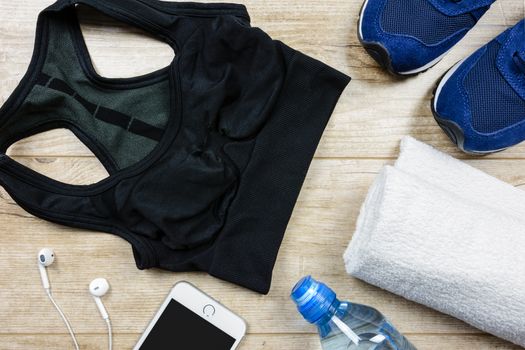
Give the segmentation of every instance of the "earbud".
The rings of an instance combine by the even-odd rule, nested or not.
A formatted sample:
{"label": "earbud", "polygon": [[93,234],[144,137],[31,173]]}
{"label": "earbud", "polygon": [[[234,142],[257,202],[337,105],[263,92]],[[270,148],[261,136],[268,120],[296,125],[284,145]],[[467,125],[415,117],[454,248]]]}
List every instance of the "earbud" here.
{"label": "earbud", "polygon": [[91,282],[89,286],[89,290],[94,299],[103,319],[108,321],[109,316],[102,302],[101,298],[108,292],[110,288],[109,284],[107,280],[103,278],[97,278]]}
{"label": "earbud", "polygon": [[47,273],[46,267],[50,266],[55,260],[55,255],[53,250],[48,248],[43,248],[45,249],[40,250],[38,254],[38,265],[41,277],[42,282],[44,289],[48,290],[50,289],[50,285]]}
{"label": "earbud", "polygon": [[103,278],[97,278],[91,282],[89,286],[89,290],[94,299],[97,306],[102,317],[105,321],[107,325],[108,329],[108,334],[109,350],[112,350],[113,346],[112,345],[113,341],[112,340],[112,328],[108,313],[103,304],[101,298],[106,295],[110,288],[110,286],[107,280]]}

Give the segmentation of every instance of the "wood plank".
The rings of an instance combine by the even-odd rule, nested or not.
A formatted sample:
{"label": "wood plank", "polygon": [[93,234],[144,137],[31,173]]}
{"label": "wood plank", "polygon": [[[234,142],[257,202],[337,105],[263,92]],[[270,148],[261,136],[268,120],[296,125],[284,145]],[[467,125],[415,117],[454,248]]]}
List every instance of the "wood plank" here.
{"label": "wood plank", "polygon": [[[407,334],[409,338],[419,350],[461,350],[465,349],[488,350],[517,350],[521,348],[489,336],[477,335],[415,335]],[[249,334],[241,344],[238,350],[275,350],[279,349],[294,350],[320,350],[321,348],[317,335],[313,334],[303,335],[285,335],[265,334],[255,335]],[[68,334],[30,335],[18,335],[0,335],[0,341],[4,344],[10,344],[10,350],[40,350],[44,348],[49,349],[66,349],[71,347],[71,342]],[[81,348],[87,350],[102,350],[107,349],[107,340],[105,334],[83,334],[78,337]],[[132,349],[141,334],[125,334],[117,334],[114,339],[114,349]]]}

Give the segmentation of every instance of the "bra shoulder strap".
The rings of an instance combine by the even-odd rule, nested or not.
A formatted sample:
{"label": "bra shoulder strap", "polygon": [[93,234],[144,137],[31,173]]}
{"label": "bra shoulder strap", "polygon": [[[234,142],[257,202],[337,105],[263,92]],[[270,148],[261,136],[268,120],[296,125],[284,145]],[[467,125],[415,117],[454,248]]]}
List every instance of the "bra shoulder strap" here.
{"label": "bra shoulder strap", "polygon": [[146,4],[136,0],[59,0],[47,9],[50,11],[63,11],[77,5],[85,5],[93,8],[117,20],[124,22],[133,26],[137,26],[155,35],[167,36],[169,33],[169,18]]}
{"label": "bra shoulder strap", "polygon": [[113,206],[107,204],[107,192],[87,193],[88,188],[85,195],[73,195],[68,192],[67,185],[57,183],[53,184],[45,177],[17,163],[6,155],[0,155],[0,184],[19,205],[28,212],[40,218],[56,223],[78,228],[106,232],[118,235],[128,241],[133,246],[134,252],[139,268],[146,268],[154,266],[154,256],[147,239],[138,235],[133,235],[122,228],[109,212]]}
{"label": "bra shoulder strap", "polygon": [[153,1],[155,0],[59,0],[47,9],[51,11],[62,11],[77,5],[85,5],[93,8],[117,20],[142,29],[168,42],[177,48],[181,47],[189,36],[207,19],[220,15],[232,15],[244,18],[249,21],[249,17],[244,5],[227,4],[205,4]]}
{"label": "bra shoulder strap", "polygon": [[96,203],[96,196],[77,196],[69,194],[66,188],[58,190],[51,190],[48,179],[30,169],[26,168],[5,155],[0,155],[0,184],[19,205],[32,214],[51,221],[72,226],[81,227],[86,227],[89,222],[93,228],[101,225],[107,223],[107,214],[102,213],[94,204]]}

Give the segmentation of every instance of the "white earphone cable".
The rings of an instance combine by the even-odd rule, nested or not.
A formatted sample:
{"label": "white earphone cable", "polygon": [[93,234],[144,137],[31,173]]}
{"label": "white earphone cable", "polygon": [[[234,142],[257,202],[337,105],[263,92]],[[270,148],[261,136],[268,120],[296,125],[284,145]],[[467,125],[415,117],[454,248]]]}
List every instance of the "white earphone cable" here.
{"label": "white earphone cable", "polygon": [[66,326],[70,334],[74,344],[76,350],[79,350],[79,346],[77,340],[70,324],[64,313],[63,313],[61,309],[54,299],[50,290],[51,289],[46,289],[46,292],[50,300],[60,315]]}
{"label": "white earphone cable", "polygon": [[112,328],[110,319],[109,318],[105,320],[107,324],[108,332],[108,338],[109,350],[112,350]]}

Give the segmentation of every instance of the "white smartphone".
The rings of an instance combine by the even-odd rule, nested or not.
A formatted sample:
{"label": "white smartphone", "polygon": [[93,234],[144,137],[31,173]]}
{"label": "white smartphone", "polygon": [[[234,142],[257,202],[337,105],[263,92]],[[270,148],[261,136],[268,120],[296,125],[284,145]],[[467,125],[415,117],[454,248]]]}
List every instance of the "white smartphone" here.
{"label": "white smartphone", "polygon": [[232,350],[236,349],[246,332],[246,324],[244,320],[188,282],[179,282],[173,288],[135,347],[134,350]]}

